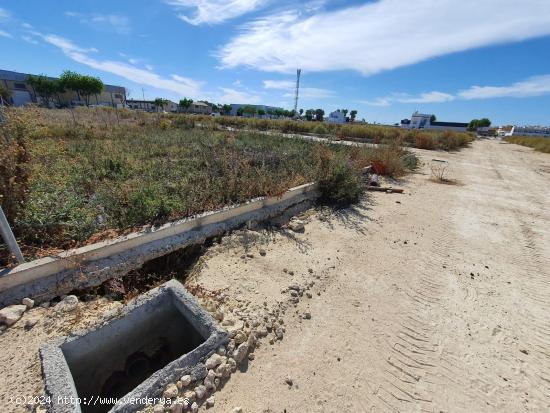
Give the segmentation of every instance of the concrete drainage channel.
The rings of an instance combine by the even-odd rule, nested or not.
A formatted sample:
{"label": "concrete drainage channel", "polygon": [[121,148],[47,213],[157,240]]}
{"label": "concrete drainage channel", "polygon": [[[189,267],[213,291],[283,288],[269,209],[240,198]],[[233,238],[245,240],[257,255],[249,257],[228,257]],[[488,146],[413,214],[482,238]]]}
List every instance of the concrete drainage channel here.
{"label": "concrete drainage channel", "polygon": [[[218,328],[214,320],[177,281],[170,281],[144,294],[125,305],[118,317],[97,329],[80,333],[74,336],[60,338],[43,346],[40,350],[46,393],[50,401],[49,409],[53,413],[78,413],[133,412],[150,405],[153,398],[161,398],[166,385],[186,375],[195,380],[206,377],[205,359],[229,340],[227,334]],[[119,403],[113,404],[114,399],[119,399]]]}

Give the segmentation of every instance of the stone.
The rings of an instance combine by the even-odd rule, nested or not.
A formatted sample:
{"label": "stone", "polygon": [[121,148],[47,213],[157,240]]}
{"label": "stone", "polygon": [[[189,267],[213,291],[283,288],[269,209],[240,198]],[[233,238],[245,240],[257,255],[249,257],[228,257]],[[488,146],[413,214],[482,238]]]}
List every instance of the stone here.
{"label": "stone", "polygon": [[227,328],[226,329],[228,333],[230,338],[234,338],[238,331],[242,330],[244,327],[244,323],[242,320],[238,320],[236,321],[235,321],[234,325],[230,326]]}
{"label": "stone", "polygon": [[190,390],[186,391],[185,390],[183,397],[189,401],[191,404],[196,398],[196,394],[194,391]]}
{"label": "stone", "polygon": [[268,331],[264,324],[263,326],[260,326],[256,331],[257,336],[260,337],[260,338],[265,337],[268,335]]}
{"label": "stone", "polygon": [[10,326],[14,324],[22,317],[23,313],[27,310],[27,306],[22,304],[17,305],[12,305],[4,308],[0,310],[0,323]]}
{"label": "stone", "polygon": [[235,372],[237,367],[237,363],[236,363],[235,359],[231,358],[228,358],[227,363],[230,368],[232,372]]}
{"label": "stone", "polygon": [[181,381],[178,380],[176,383],[176,388],[177,386],[178,390],[182,390],[183,389],[183,385]]}
{"label": "stone", "polygon": [[311,274],[314,272],[312,268],[308,268],[308,272]]}
{"label": "stone", "polygon": [[209,408],[213,407],[215,403],[215,398],[212,394],[206,401],[206,407]]}
{"label": "stone", "polygon": [[184,401],[177,401],[170,406],[170,413],[182,413],[184,409],[185,406],[185,408],[187,407],[187,403]]}
{"label": "stone", "polygon": [[293,379],[291,377],[287,376],[285,379],[285,383],[289,386],[293,386]]}
{"label": "stone", "polygon": [[294,290],[290,290],[290,293],[292,297],[297,297],[299,296],[298,292]]}
{"label": "stone", "polygon": [[28,310],[34,307],[34,300],[33,300],[30,298],[25,298],[22,300],[22,304],[26,306]]}
{"label": "stone", "polygon": [[236,407],[230,412],[233,413],[243,413],[243,411],[242,407]]}
{"label": "stone", "polygon": [[41,318],[39,315],[34,314],[25,319],[24,327],[26,330],[30,330],[31,329],[36,325]]}
{"label": "stone", "polygon": [[234,338],[235,344],[239,345],[247,340],[247,337],[245,333],[241,331],[239,331],[235,334]]}
{"label": "stone", "polygon": [[192,381],[191,376],[189,375],[185,375],[181,377],[180,382],[181,382],[183,387],[185,387],[189,385]]}
{"label": "stone", "polygon": [[255,357],[254,353],[249,353],[248,355],[248,359],[251,361],[255,359]]}
{"label": "stone", "polygon": [[218,309],[219,310],[216,310],[214,314],[214,318],[219,322],[223,321],[224,317],[224,312],[222,310]]}
{"label": "stone", "polygon": [[266,256],[267,252],[265,249],[261,249],[260,248],[259,253],[261,256]]}
{"label": "stone", "polygon": [[176,384],[172,383],[168,384],[163,394],[164,397],[166,398],[170,398],[170,399],[174,398],[178,396],[179,391]]}
{"label": "stone", "polygon": [[207,389],[206,388],[204,385],[200,385],[196,387],[194,389],[197,399],[202,399],[206,394]]}
{"label": "stone", "polygon": [[247,354],[249,349],[248,343],[244,342],[245,343],[240,344],[238,348],[233,352],[233,357],[236,363],[239,364],[243,361]]}
{"label": "stone", "polygon": [[195,402],[193,402],[190,409],[191,413],[197,413],[199,409],[199,407],[197,403]]}
{"label": "stone", "polygon": [[55,310],[58,312],[69,312],[73,311],[77,308],[78,304],[78,298],[74,295],[68,295],[55,306]]}
{"label": "stone", "polygon": [[276,336],[278,340],[282,340],[283,336],[283,331],[281,327],[277,326],[274,330],[275,336]]}
{"label": "stone", "polygon": [[254,258],[254,255],[252,253],[248,253],[245,255],[249,258]]}
{"label": "stone", "polygon": [[156,404],[153,409],[153,413],[164,413],[164,405],[160,404]]}
{"label": "stone", "polygon": [[205,364],[207,369],[211,370],[218,366],[218,365],[222,363],[222,356],[216,353],[215,353],[207,359]]}
{"label": "stone", "polygon": [[307,298],[311,299],[312,298],[312,294],[309,292],[307,292],[306,295]]}
{"label": "stone", "polygon": [[225,356],[226,355],[226,351],[225,347],[221,346],[222,347],[219,347],[216,351],[217,354],[221,356]]}
{"label": "stone", "polygon": [[42,308],[49,308],[51,304],[49,301],[48,301],[41,303],[39,306]]}
{"label": "stone", "polygon": [[304,233],[305,231],[304,223],[302,221],[298,220],[293,220],[289,222],[288,227],[291,231],[298,233]]}
{"label": "stone", "polygon": [[216,377],[215,373],[213,370],[209,370],[209,371],[206,378],[204,380],[204,385],[208,390],[212,390],[215,391],[216,389],[216,387],[214,381]]}
{"label": "stone", "polygon": [[307,320],[311,319],[311,314],[309,312],[305,312],[307,313],[304,313],[303,318],[305,319],[309,319]]}

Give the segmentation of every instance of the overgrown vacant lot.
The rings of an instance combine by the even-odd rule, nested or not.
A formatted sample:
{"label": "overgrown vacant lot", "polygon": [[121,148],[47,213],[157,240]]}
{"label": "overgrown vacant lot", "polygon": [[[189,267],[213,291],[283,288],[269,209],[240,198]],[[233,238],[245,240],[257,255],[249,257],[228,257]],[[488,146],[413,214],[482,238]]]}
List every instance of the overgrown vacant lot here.
{"label": "overgrown vacant lot", "polygon": [[504,138],[506,142],[517,144],[524,146],[530,147],[538,151],[546,153],[550,153],[550,138],[539,137],[519,136],[511,137]]}
{"label": "overgrown vacant lot", "polygon": [[363,184],[360,169],[376,160],[390,176],[404,174],[412,158],[401,147],[393,145],[372,149],[318,143],[248,132],[232,132],[193,128],[193,123],[173,121],[173,117],[147,115],[141,121],[119,119],[120,126],[107,111],[108,121],[103,110],[76,110],[75,124],[69,111],[25,109],[8,112],[5,123],[0,127],[2,151],[0,162],[1,203],[14,228],[17,237],[32,256],[34,247],[69,248],[103,236],[110,236],[146,224],[157,224],[248,200],[257,196],[277,195],[294,186],[318,180],[327,200],[344,203],[358,199]]}

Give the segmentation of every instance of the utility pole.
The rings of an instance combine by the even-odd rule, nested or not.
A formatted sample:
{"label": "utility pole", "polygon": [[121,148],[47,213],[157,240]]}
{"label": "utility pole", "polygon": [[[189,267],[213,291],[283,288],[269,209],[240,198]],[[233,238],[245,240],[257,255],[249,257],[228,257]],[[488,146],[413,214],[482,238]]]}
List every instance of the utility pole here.
{"label": "utility pole", "polygon": [[15,256],[19,264],[24,263],[24,258],[14,236],[8,221],[1,207],[0,208],[0,233],[4,241],[7,245],[10,250]]}
{"label": "utility pole", "polygon": [[294,111],[294,116],[295,118],[299,115],[297,115],[298,108],[299,88],[301,72],[301,69],[297,69],[296,88],[295,92]]}

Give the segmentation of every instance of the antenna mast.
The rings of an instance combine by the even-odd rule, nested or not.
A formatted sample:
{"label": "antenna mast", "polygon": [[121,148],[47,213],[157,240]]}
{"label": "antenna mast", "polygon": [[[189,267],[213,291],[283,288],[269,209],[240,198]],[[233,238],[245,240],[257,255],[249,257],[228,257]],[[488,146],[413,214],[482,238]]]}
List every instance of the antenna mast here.
{"label": "antenna mast", "polygon": [[297,117],[298,115],[298,104],[299,90],[301,71],[301,69],[297,69],[296,88],[295,92],[294,109],[294,117]]}

